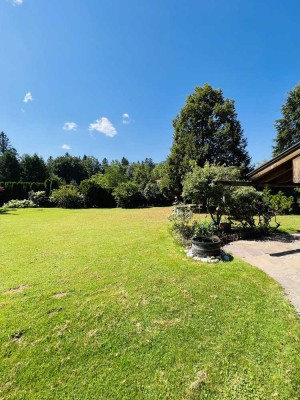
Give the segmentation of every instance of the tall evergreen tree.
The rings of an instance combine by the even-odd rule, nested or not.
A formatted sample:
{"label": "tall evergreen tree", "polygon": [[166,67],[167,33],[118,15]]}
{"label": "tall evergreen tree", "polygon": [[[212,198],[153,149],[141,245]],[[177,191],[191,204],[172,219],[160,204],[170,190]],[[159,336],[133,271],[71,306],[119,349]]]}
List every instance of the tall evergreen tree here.
{"label": "tall evergreen tree", "polygon": [[20,166],[19,161],[15,153],[10,151],[4,151],[4,152],[0,157],[0,181],[13,182],[18,182],[20,179]]}
{"label": "tall evergreen tree", "polygon": [[282,107],[282,118],[275,121],[275,127],[277,131],[277,135],[274,141],[277,143],[273,147],[273,155],[276,156],[288,148],[300,141],[300,84],[299,84],[291,91],[290,91],[285,103]]}
{"label": "tall evergreen tree", "polygon": [[4,152],[7,151],[11,152],[15,154],[17,154],[17,152],[15,148],[14,149],[10,143],[10,141],[6,134],[2,131],[1,133],[0,131],[0,155],[3,155]]}
{"label": "tall evergreen tree", "polygon": [[21,158],[20,164],[21,170],[21,180],[24,182],[44,182],[48,176],[48,172],[47,167],[42,157],[40,157],[35,153],[34,155],[24,154]]}
{"label": "tall evergreen tree", "polygon": [[245,172],[249,168],[250,158],[246,150],[247,142],[243,135],[243,131],[237,117],[233,100],[225,99],[221,89],[213,89],[208,83],[201,87],[196,87],[194,93],[188,96],[185,105],[177,116],[173,122],[174,132],[173,143],[168,161],[168,171],[173,192],[179,194],[182,188],[182,180],[185,174],[190,170],[192,165],[204,166],[207,161],[212,164],[241,167]]}

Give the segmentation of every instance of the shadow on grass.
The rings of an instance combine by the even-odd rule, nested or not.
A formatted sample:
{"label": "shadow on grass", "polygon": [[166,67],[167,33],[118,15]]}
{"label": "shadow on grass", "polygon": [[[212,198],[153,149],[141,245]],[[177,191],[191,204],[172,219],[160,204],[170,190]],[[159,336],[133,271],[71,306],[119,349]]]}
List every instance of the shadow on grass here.
{"label": "shadow on grass", "polygon": [[19,215],[15,212],[17,211],[14,209],[0,208],[0,216],[5,215]]}

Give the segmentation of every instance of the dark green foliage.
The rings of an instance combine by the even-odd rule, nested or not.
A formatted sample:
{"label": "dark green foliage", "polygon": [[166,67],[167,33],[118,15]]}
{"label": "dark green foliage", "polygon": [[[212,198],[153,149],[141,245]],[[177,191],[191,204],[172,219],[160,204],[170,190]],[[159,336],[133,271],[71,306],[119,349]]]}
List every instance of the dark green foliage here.
{"label": "dark green foliage", "polygon": [[161,191],[158,183],[156,182],[149,182],[146,186],[143,193],[147,201],[147,204],[151,206],[159,206],[166,205],[170,203],[169,199],[165,197]]}
{"label": "dark green foliage", "polygon": [[84,179],[88,178],[88,175],[85,169],[82,161],[80,157],[71,156],[67,152],[64,156],[57,157],[57,158],[48,160],[48,166],[50,173],[52,173],[63,179],[67,184],[74,180],[79,183]]}
{"label": "dark green foliage", "polygon": [[96,158],[92,156],[88,156],[84,155],[82,161],[83,168],[88,178],[100,172],[101,172],[101,167],[99,162]]}
{"label": "dark green foliage", "polygon": [[28,195],[30,191],[45,191],[46,187],[45,183],[41,182],[0,182],[0,186],[4,187],[4,191],[0,193],[0,206],[9,201],[15,199],[21,200],[28,199]]}
{"label": "dark green foliage", "polygon": [[8,138],[6,134],[2,131],[1,133],[0,131],[0,155],[4,155],[2,154],[7,151],[15,154],[16,156],[17,152],[16,149],[12,147]]}
{"label": "dark green foliage", "polygon": [[54,189],[58,189],[60,185],[60,178],[57,177],[53,175],[50,177],[52,178],[46,179],[45,183],[46,193],[48,197]]}
{"label": "dark green foliage", "polygon": [[291,91],[290,91],[287,99],[281,110],[282,112],[282,118],[275,121],[275,127],[277,131],[277,135],[274,141],[277,142],[273,148],[273,155],[276,156],[280,154],[283,151],[300,141],[300,84],[299,84]]}
{"label": "dark green foliage", "polygon": [[28,154],[24,154],[21,158],[20,162],[21,176],[21,181],[28,182],[40,182],[45,181],[48,177],[48,172],[47,167],[42,157],[39,157],[36,153],[32,156]]}
{"label": "dark green foliage", "polygon": [[66,185],[64,186],[63,186],[58,189],[53,190],[51,194],[50,201],[59,207],[64,208],[72,208],[70,209],[78,208],[82,208],[84,205],[84,196],[79,192],[78,188],[72,185]]}
{"label": "dark green foliage", "polygon": [[20,179],[20,165],[17,157],[15,153],[8,151],[4,151],[4,152],[0,157],[0,180],[5,181],[19,181]]}
{"label": "dark green foliage", "polygon": [[120,183],[117,187],[113,192],[113,194],[117,203],[118,207],[126,208],[130,208],[139,207],[145,205],[146,201],[146,200],[141,191],[139,185],[133,182],[123,182],[125,183]]}
{"label": "dark green foliage", "polygon": [[129,162],[127,158],[123,157],[122,157],[121,161],[121,165],[126,167],[127,166],[129,165]]}
{"label": "dark green foliage", "polygon": [[185,105],[173,122],[174,131],[173,144],[171,149],[171,153],[168,159],[169,177],[171,181],[171,187],[175,194],[180,194],[182,188],[181,183],[185,174],[190,171],[193,163],[201,167],[207,162],[214,164],[241,167],[245,172],[249,168],[250,158],[246,150],[247,142],[243,135],[243,131],[235,113],[234,100],[224,99],[221,88],[216,90],[206,83],[203,87],[196,87],[194,93],[188,96]]}
{"label": "dark green foliage", "polygon": [[92,180],[83,180],[80,184],[79,189],[80,187],[80,192],[84,195],[86,208],[87,207],[110,208],[116,207],[116,202],[112,194],[113,188],[104,188],[98,183]]}

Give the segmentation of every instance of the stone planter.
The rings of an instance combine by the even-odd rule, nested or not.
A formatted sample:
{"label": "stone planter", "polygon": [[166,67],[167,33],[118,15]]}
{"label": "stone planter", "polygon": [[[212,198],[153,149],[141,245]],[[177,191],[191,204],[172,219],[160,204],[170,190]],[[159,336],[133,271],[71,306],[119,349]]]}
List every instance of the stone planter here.
{"label": "stone planter", "polygon": [[203,257],[215,257],[220,256],[221,247],[221,243],[220,239],[216,236],[211,237],[199,236],[192,239],[192,253],[194,256]]}

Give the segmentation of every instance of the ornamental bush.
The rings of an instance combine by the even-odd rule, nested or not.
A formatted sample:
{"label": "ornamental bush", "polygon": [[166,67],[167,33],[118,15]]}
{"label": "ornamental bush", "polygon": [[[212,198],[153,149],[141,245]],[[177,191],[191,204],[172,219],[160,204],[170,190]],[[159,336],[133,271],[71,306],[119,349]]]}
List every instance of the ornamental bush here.
{"label": "ornamental bush", "polygon": [[[233,189],[232,191],[228,208],[229,219],[238,222],[243,229],[246,230],[262,234],[268,234],[277,229],[280,225],[276,219],[277,216],[291,209],[294,200],[292,196],[288,197],[286,196],[280,191],[276,194],[272,195],[270,189],[264,189],[264,191],[260,192],[251,187],[242,187]],[[274,227],[270,224],[274,222]]]}
{"label": "ornamental bush", "polygon": [[36,205],[33,201],[25,199],[23,200],[14,199],[16,200],[11,200],[3,205],[4,208],[31,208],[36,207]]}
{"label": "ornamental bush", "polygon": [[189,244],[192,237],[196,236],[199,230],[199,223],[193,218],[193,213],[189,207],[185,206],[178,206],[173,209],[171,214],[169,217],[170,224],[169,228],[172,235],[176,241],[184,245]]}
{"label": "ornamental bush", "polygon": [[41,191],[33,192],[35,191],[30,191],[28,195],[28,199],[30,200],[38,206],[41,207],[49,207],[51,204],[48,197],[46,193],[46,191]]}
{"label": "ornamental bush", "polygon": [[50,201],[59,207],[64,208],[82,208],[84,205],[84,196],[79,192],[78,188],[72,185],[67,185],[63,186],[58,189],[53,190],[51,194]]}

